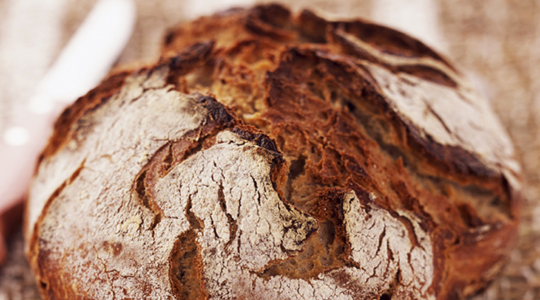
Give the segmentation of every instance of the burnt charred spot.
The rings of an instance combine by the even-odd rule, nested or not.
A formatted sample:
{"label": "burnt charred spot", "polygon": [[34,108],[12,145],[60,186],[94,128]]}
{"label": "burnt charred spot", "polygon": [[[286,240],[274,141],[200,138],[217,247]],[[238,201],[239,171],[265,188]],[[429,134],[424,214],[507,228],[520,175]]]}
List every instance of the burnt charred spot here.
{"label": "burnt charred spot", "polygon": [[207,41],[205,42],[197,43],[190,46],[186,48],[181,52],[177,55],[169,59],[168,59],[167,63],[172,71],[189,70],[194,67],[194,65],[209,58],[210,54],[214,47],[216,41]]}
{"label": "burnt charred spot", "polygon": [[270,151],[275,152],[279,152],[275,141],[254,127],[250,126],[241,125],[234,127],[231,131],[238,135],[243,139],[254,142],[257,145]]}
{"label": "burnt charred spot", "polygon": [[204,96],[196,93],[196,101],[202,104],[208,111],[213,121],[217,123],[218,126],[231,126],[235,122],[235,118],[232,112],[230,112],[227,108],[212,97],[208,96]]}
{"label": "burnt charred spot", "polygon": [[211,40],[207,41],[194,44],[186,48],[174,57],[166,58],[161,58],[160,65],[166,65],[171,69],[167,78],[167,83],[176,85],[179,77],[183,76],[210,59],[212,51],[215,45],[215,41]]}
{"label": "burnt charred spot", "polygon": [[291,14],[289,10],[278,4],[270,4],[266,5],[255,6],[248,14],[245,21],[245,28],[250,32],[259,36],[267,37],[279,41],[286,41],[293,40],[296,36],[295,32],[285,29],[290,22]]}
{"label": "burnt charred spot", "polygon": [[307,10],[303,10],[298,17],[297,21],[300,33],[309,41],[315,43],[326,43],[326,31],[328,22],[311,11]]}
{"label": "burnt charred spot", "polygon": [[275,3],[271,3],[269,4],[256,6],[256,7],[252,9],[252,14],[256,15],[261,21],[279,28],[284,28],[290,23],[291,19],[291,12],[285,7],[279,4]]}

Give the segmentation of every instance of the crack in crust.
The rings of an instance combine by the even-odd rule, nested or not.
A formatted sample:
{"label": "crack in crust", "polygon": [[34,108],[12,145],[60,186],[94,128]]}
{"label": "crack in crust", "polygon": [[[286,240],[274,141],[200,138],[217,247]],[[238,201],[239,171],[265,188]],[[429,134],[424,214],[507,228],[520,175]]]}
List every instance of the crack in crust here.
{"label": "crack in crust", "polygon": [[179,236],[175,244],[171,253],[171,259],[170,277],[173,284],[173,288],[179,299],[207,299],[209,295],[206,291],[203,276],[203,267],[201,253],[201,247],[197,241],[197,237],[203,227],[200,220],[191,212],[192,203],[189,199],[186,209],[186,213],[190,225],[190,229]]}
{"label": "crack in crust", "polygon": [[391,215],[394,214],[374,205],[373,199],[360,200],[353,191],[344,194],[343,208],[344,216],[344,223],[351,248],[350,255],[357,268],[362,271],[364,294],[369,294],[374,297],[382,294],[386,290],[390,289],[390,285],[398,275],[398,281],[394,288],[394,294],[398,299],[417,298],[428,299],[434,297],[427,292],[432,283],[434,269],[432,264],[433,256],[432,242],[427,232],[423,230],[419,224],[420,220],[412,215],[398,211],[402,216],[413,228],[412,234],[414,238],[410,238],[410,229],[405,226],[403,221]]}

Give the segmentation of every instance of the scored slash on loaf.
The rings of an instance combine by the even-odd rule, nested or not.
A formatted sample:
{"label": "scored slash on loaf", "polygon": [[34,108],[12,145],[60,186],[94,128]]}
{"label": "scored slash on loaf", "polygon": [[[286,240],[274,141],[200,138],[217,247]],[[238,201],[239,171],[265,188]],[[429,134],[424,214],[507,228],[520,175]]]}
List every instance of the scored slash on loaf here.
{"label": "scored slash on loaf", "polygon": [[513,246],[519,218],[519,166],[514,159],[511,142],[485,100],[478,97],[458,70],[424,44],[392,29],[361,21],[329,22],[306,10],[295,16],[280,5],[265,5],[247,9],[234,9],[177,26],[166,35],[161,59],[156,65],[115,73],[63,113],[44,152],[30,193],[26,219],[27,254],[45,299],[461,299],[478,293],[500,272]]}

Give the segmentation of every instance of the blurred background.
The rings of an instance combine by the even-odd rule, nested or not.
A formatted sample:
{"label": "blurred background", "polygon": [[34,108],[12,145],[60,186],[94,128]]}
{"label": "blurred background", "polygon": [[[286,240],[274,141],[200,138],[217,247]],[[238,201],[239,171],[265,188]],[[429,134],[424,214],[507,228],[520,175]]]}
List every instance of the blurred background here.
{"label": "blurred background", "polygon": [[[503,275],[488,290],[474,299],[540,299],[540,80],[540,15],[540,1],[536,0],[296,0],[289,3],[285,1],[272,1],[284,3],[296,11],[306,7],[328,18],[364,18],[396,27],[422,40],[446,56],[468,75],[478,88],[491,102],[514,142],[518,159],[522,163],[526,198],[523,209],[523,221],[520,228],[518,244]],[[97,0],[0,0],[0,132],[8,124],[14,108],[25,103],[33,93],[36,85]],[[242,6],[271,1],[236,0],[207,1],[199,0],[136,0],[138,17],[134,33],[117,64],[139,61],[153,62],[158,58],[162,38],[166,29],[175,24],[236,5]],[[40,299],[31,274],[23,255],[22,236],[20,232],[9,241],[10,252],[7,265],[0,269],[0,299]]]}

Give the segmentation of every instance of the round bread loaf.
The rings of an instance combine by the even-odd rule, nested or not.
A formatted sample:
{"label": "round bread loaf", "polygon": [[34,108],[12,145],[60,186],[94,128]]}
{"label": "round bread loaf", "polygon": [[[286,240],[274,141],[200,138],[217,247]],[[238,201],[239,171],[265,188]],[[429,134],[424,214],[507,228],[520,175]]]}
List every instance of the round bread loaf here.
{"label": "round bread loaf", "polygon": [[45,299],[464,299],[481,291],[497,276],[508,257],[515,238],[519,216],[519,166],[514,159],[511,142],[486,101],[478,96],[456,68],[421,42],[391,29],[363,21],[329,22],[306,10],[295,16],[280,5],[268,5],[247,9],[235,9],[178,26],[166,35],[161,61],[151,67],[115,73],[65,111],[55,124],[55,132],[42,155],[28,201],[26,220],[27,255]]}

